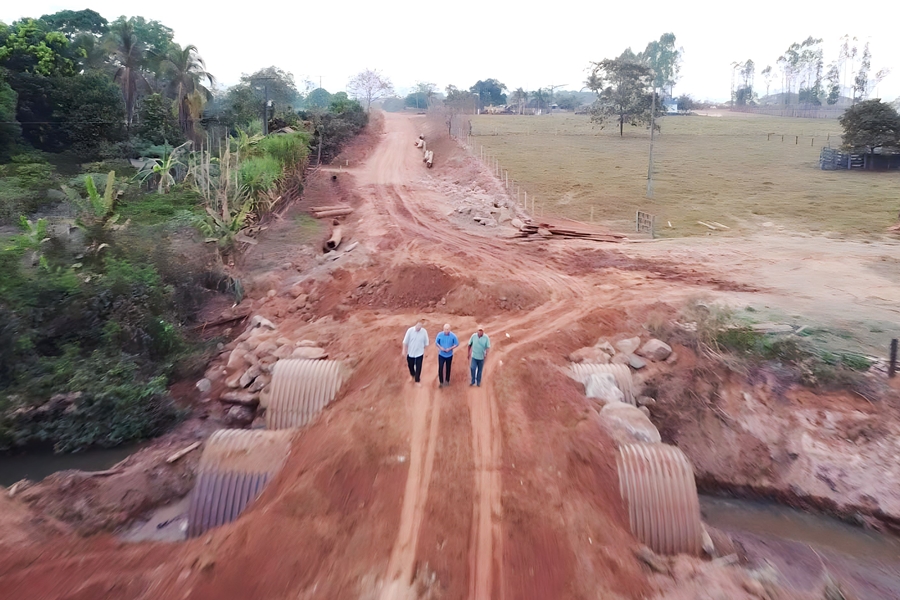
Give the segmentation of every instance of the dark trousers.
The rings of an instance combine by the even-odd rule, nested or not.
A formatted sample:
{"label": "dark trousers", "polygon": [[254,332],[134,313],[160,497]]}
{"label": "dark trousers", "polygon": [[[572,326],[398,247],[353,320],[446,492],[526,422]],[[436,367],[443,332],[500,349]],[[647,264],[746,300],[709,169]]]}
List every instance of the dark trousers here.
{"label": "dark trousers", "polygon": [[423,356],[413,357],[407,356],[407,361],[410,374],[414,379],[416,383],[420,382],[421,371],[422,369]]}
{"label": "dark trousers", "polygon": [[480,386],[482,377],[484,363],[484,359],[477,359],[473,357],[471,360],[470,370],[471,378],[471,383]]}
{"label": "dark trousers", "polygon": [[439,380],[441,384],[450,382],[451,365],[453,357],[444,357],[439,355],[438,358]]}

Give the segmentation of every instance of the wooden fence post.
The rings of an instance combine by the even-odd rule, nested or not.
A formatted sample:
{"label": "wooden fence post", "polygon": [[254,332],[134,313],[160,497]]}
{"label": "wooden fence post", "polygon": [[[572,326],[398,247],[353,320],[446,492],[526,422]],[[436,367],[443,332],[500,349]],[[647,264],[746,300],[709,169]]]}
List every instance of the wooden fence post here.
{"label": "wooden fence post", "polygon": [[890,359],[888,373],[889,378],[893,378],[896,373],[896,369],[898,346],[898,341],[896,338],[891,340],[890,351]]}

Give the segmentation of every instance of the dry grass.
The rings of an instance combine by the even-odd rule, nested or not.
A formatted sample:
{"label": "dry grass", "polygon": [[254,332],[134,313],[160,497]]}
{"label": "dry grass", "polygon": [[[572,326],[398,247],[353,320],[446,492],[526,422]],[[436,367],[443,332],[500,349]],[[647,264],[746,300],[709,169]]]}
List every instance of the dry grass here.
{"label": "dry grass", "polygon": [[840,144],[840,127],[836,120],[798,119],[726,113],[722,116],[666,117],[662,122],[662,132],[654,146],[654,199],[646,199],[649,131],[626,127],[624,139],[609,128],[603,131],[591,126],[587,116],[567,114],[543,116],[473,116],[473,141],[498,158],[511,177],[537,198],[537,211],[588,221],[594,208],[594,220],[624,231],[633,231],[635,211],[639,209],[656,214],[658,234],[665,237],[706,234],[708,230],[696,221],[715,221],[731,227],[730,233],[755,231],[764,227],[784,227],[801,232],[859,237],[879,236],[896,221],[900,202],[900,172],[822,171],[817,166],[821,147]]}

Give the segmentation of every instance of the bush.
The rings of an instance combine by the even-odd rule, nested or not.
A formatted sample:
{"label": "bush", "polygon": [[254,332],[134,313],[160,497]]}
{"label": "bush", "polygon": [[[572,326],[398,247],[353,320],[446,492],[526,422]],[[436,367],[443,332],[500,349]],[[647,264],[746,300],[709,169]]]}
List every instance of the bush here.
{"label": "bush", "polygon": [[258,199],[260,195],[273,189],[283,173],[281,161],[273,156],[261,156],[247,159],[240,164],[238,176],[239,183],[253,198]]}
{"label": "bush", "polygon": [[182,415],[166,392],[164,376],[147,377],[142,374],[136,361],[125,354],[96,351],[85,358],[76,345],[66,346],[62,355],[43,359],[40,365],[41,383],[53,391],[49,401],[30,405],[19,402],[15,411],[7,410],[0,418],[0,448],[51,442],[57,452],[77,451],[92,446],[110,447],[129,441],[159,435]]}
{"label": "bush", "polygon": [[259,149],[266,155],[278,160],[284,171],[294,168],[304,168],[309,154],[310,135],[304,132],[298,132],[291,134],[275,134],[264,137],[258,143]]}

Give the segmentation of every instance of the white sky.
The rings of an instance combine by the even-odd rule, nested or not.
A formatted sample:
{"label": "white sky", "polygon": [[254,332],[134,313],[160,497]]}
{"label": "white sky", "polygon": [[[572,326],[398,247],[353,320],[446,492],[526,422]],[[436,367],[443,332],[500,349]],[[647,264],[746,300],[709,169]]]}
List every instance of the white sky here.
{"label": "white sky", "polygon": [[[564,83],[566,89],[581,89],[589,61],[617,56],[626,46],[638,51],[665,32],[673,32],[685,53],[676,94],[689,93],[697,99],[725,100],[729,96],[732,62],[752,58],[760,70],[777,59],[791,43],[810,36],[824,38],[826,64],[836,56],[840,36],[847,33],[870,43],[873,57],[871,75],[884,66],[897,68],[877,89],[878,96],[890,101],[900,95],[900,64],[892,64],[900,6],[893,2],[857,4],[825,0],[815,3],[759,3],[759,10],[743,5],[711,4],[707,6],[652,0],[623,4],[620,9],[599,1],[570,4],[480,1],[392,3],[351,0],[332,2],[256,2],[237,5],[164,0],[141,4],[107,0],[71,3],[49,0],[1,3],[0,18],[3,22],[88,6],[111,21],[122,13],[158,20],[174,30],[177,43],[196,44],[210,71],[226,86],[237,82],[239,76],[273,64],[293,73],[299,85],[305,77],[333,92],[343,89],[351,76],[367,67],[381,70],[403,92],[418,80],[467,88],[477,80],[495,77],[512,89],[520,86],[528,90]],[[756,91],[765,94],[765,84],[757,73]]]}

